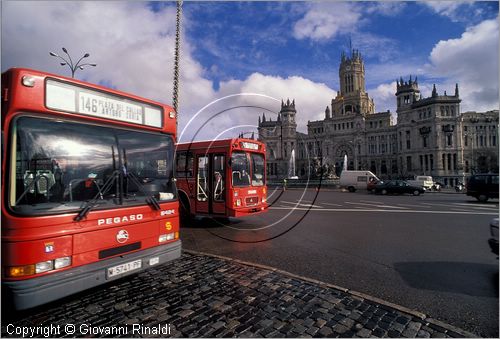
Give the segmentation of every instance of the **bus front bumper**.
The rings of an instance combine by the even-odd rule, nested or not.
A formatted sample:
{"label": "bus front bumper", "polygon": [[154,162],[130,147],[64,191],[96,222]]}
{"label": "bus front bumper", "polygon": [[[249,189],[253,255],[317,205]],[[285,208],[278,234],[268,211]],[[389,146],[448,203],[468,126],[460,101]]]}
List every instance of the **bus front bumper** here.
{"label": "bus front bumper", "polygon": [[[156,266],[181,257],[181,239],[175,242],[112,258],[94,263],[73,268],[56,273],[26,280],[8,281],[2,281],[3,297],[10,301],[17,310],[27,309],[59,299],[123,277],[143,271],[153,266]],[[108,278],[106,273],[108,268],[128,262],[136,261],[141,259],[142,263],[141,268],[123,274],[112,278]]]}

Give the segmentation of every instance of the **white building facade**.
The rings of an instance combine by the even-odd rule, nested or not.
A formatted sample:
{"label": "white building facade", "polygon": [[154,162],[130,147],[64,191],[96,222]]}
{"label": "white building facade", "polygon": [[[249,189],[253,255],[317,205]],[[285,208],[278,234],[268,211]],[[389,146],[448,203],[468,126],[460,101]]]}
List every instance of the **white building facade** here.
{"label": "white building facade", "polygon": [[347,169],[370,170],[382,178],[410,178],[417,175],[431,175],[437,180],[451,187],[473,173],[484,172],[498,172],[498,110],[483,112],[461,112],[458,83],[453,93],[439,95],[434,85],[431,97],[421,98],[417,79],[398,80],[395,94],[397,103],[397,121],[393,119],[391,112],[375,112],[375,104],[366,91],[364,62],[360,53],[353,49],[350,56],[342,55],[339,69],[340,89],[325,110],[324,120],[308,121],[307,134],[297,132],[295,101],[282,102],[280,112],[276,120],[259,118],[259,139],[267,144],[268,179],[282,179],[287,176],[290,162],[291,151],[295,149],[297,175],[301,177],[334,176],[339,175],[346,154],[348,160]]}

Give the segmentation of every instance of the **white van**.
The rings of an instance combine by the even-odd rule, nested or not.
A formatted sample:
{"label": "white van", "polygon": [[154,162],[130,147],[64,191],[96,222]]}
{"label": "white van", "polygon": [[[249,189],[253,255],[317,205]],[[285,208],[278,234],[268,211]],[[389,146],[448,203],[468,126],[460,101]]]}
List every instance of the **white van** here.
{"label": "white van", "polygon": [[367,189],[368,182],[375,180],[379,181],[378,177],[370,171],[361,171],[349,170],[345,170],[341,172],[340,181],[340,186],[349,190],[349,192],[354,192],[358,189]]}
{"label": "white van", "polygon": [[431,190],[433,185],[434,185],[434,181],[432,177],[433,176],[416,176],[414,180],[407,180],[407,183],[411,185],[419,187],[423,187],[426,190]]}

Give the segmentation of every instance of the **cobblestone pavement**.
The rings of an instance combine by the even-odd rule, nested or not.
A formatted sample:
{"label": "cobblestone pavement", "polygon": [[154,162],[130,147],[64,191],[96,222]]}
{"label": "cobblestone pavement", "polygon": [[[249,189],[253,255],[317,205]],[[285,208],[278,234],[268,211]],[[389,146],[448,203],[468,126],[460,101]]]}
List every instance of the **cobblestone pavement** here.
{"label": "cobblestone pavement", "polygon": [[36,337],[153,337],[157,336],[168,337],[420,337],[471,337],[475,335],[432,319],[421,313],[337,287],[270,268],[245,263],[235,260],[185,251],[181,259],[124,279],[22,314],[6,314],[4,306],[1,337],[22,337],[22,331],[29,331],[25,338],[38,331]]}

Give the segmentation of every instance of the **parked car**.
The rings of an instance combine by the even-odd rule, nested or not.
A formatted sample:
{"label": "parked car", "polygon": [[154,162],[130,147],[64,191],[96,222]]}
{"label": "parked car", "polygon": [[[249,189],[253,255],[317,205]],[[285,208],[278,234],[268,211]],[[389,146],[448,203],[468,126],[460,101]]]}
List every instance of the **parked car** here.
{"label": "parked car", "polygon": [[486,202],[489,198],[495,199],[499,199],[499,177],[498,173],[496,174],[478,174],[471,176],[468,180],[466,187],[466,195],[474,197],[481,202]]}
{"label": "parked car", "polygon": [[491,250],[494,254],[499,255],[499,218],[495,218],[491,220],[490,225],[490,230],[491,238],[489,238],[488,242]]}
{"label": "parked car", "polygon": [[386,195],[384,194],[406,194],[404,193],[412,194],[417,196],[424,193],[425,189],[420,186],[414,186],[409,184],[405,181],[401,180],[391,180],[379,184],[375,186],[375,193]]}

